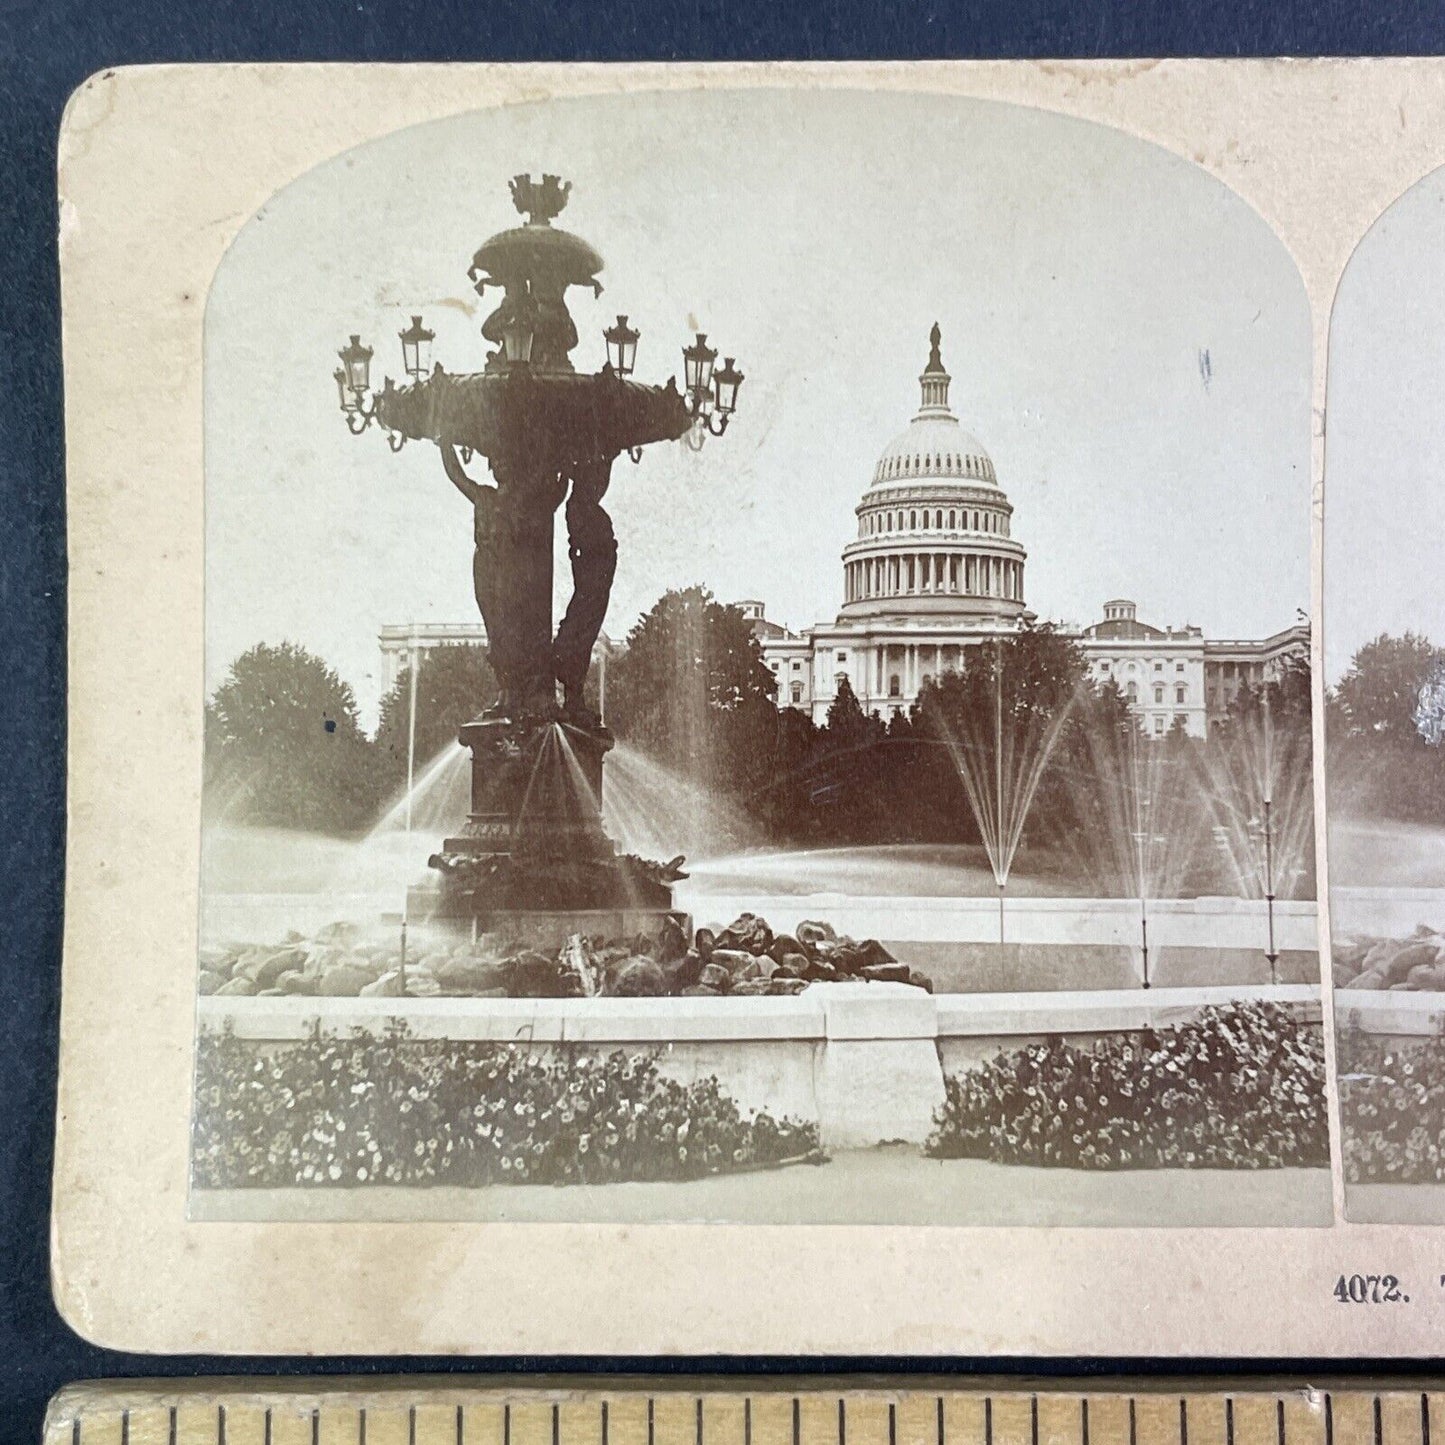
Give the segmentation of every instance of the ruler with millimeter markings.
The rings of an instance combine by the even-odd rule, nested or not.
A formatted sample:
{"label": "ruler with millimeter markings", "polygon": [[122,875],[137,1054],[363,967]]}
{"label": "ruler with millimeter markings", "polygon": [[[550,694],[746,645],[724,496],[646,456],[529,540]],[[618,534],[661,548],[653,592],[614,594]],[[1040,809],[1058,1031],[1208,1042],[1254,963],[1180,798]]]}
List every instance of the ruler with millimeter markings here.
{"label": "ruler with millimeter markings", "polygon": [[1187,1382],[1024,1388],[1015,1383],[946,1384],[764,1380],[580,1383],[479,1386],[418,1380],[264,1382],[260,1380],[73,1386],[55,1396],[46,1421],[45,1445],[1433,1445],[1445,1445],[1445,1392],[1432,1386],[1350,1384],[1329,1390],[1288,1382]]}

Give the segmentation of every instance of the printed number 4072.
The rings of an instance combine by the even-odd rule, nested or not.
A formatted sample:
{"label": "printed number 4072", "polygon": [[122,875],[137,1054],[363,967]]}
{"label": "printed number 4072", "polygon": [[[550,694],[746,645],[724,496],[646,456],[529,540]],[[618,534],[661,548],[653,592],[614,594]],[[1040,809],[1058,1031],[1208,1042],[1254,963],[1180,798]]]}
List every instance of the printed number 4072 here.
{"label": "printed number 4072", "polygon": [[1342,1303],[1371,1304],[1399,1302],[1408,1302],[1409,1297],[1401,1292],[1399,1279],[1393,1275],[1366,1275],[1354,1274],[1349,1276],[1341,1275],[1333,1291],[1334,1296]]}

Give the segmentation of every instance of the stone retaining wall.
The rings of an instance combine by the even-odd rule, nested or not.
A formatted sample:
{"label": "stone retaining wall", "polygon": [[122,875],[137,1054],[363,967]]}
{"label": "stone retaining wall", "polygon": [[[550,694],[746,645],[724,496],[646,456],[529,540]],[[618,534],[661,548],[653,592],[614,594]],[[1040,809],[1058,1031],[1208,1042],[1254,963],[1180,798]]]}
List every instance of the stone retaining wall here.
{"label": "stone retaining wall", "polygon": [[656,1052],[664,1072],[684,1082],[713,1075],[745,1111],[761,1109],[818,1123],[825,1148],[857,1148],[894,1140],[923,1143],[944,1093],[943,1079],[1014,1047],[1054,1035],[1080,1041],[1178,1024],[1211,1005],[1254,1000],[1286,1003],[1311,1022],[1320,1019],[1319,989],[1310,985],[1003,994],[931,995],[903,984],[814,984],[796,996],[775,998],[401,999],[207,997],[199,1000],[200,1025],[265,1045],[301,1040],[314,1032],[380,1031],[399,1019],[415,1037],[498,1041],[547,1050],[566,1048],[601,1053],[623,1050]]}
{"label": "stone retaining wall", "polygon": [[1335,990],[1333,996],[1337,1032],[1355,1031],[1403,1040],[1432,1036],[1445,1031],[1445,994],[1438,992],[1414,992],[1398,990]]}

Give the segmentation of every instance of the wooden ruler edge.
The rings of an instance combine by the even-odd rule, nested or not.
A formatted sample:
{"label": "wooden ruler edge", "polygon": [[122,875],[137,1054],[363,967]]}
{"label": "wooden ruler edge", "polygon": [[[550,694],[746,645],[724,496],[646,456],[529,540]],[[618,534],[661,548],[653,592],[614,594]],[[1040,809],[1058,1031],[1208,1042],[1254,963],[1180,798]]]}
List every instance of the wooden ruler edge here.
{"label": "wooden ruler edge", "polygon": [[1322,1401],[1327,1396],[1430,1396],[1445,1390],[1445,1375],[1326,1376],[1316,1379],[1298,1375],[1120,1376],[1074,1377],[939,1374],[782,1375],[490,1375],[442,1373],[378,1375],[232,1376],[90,1380],[63,1386],[50,1400],[46,1424],[95,1412],[195,1404],[201,1401],[294,1404],[298,1398],[311,1398],[322,1409],[375,1402],[379,1407],[409,1397],[433,1404],[541,1403],[666,1396],[701,1399],[749,1395],[780,1397],[880,1397],[1111,1398],[1144,1396],[1282,1398]]}

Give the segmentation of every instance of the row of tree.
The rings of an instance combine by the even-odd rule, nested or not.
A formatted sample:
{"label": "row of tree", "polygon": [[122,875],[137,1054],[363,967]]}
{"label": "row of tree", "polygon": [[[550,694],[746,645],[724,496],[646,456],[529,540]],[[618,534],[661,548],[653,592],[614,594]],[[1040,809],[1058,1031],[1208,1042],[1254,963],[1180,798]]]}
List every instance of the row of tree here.
{"label": "row of tree", "polygon": [[1177,727],[1162,741],[1146,740],[1116,683],[1091,679],[1087,658],[1077,642],[1045,624],[965,652],[961,669],[931,680],[913,707],[884,718],[866,713],[844,679],[822,725],[774,700],[775,683],[743,616],[695,589],[666,596],[635,628],[613,670],[608,719],[620,737],[749,813],[773,841],[810,844],[959,843],[981,846],[1000,872],[1018,855],[1032,871],[1048,870],[1106,890],[1262,891],[1264,828],[1297,870],[1278,890],[1306,897],[1312,889],[1310,674],[1304,660],[1290,664],[1269,685],[1242,688],[1206,740]]}
{"label": "row of tree", "polygon": [[[967,649],[962,669],[932,680],[915,706],[888,719],[866,713],[845,681],[821,726],[800,710],[776,704],[776,683],[744,614],[697,587],[669,592],[638,622],[608,666],[606,720],[622,740],[750,816],[773,842],[810,844],[940,842],[979,844],[996,857],[1017,847],[1100,884],[1106,872],[1126,892],[1145,843],[1187,811],[1195,827],[1209,823],[1202,792],[1241,773],[1240,739],[1259,732],[1262,718],[1277,738],[1272,751],[1308,784],[1309,678],[1306,667],[1292,668],[1267,689],[1241,692],[1225,725],[1198,741],[1177,730],[1162,742],[1144,741],[1116,684],[1093,682],[1081,647],[1049,626],[1029,626],[989,647]],[[352,690],[323,661],[290,644],[255,647],[238,659],[206,709],[207,812],[254,824],[343,833],[366,828],[405,784],[411,678],[405,671],[383,699],[375,735],[362,731]],[[457,646],[425,651],[417,678],[416,755],[419,767],[455,738],[457,728],[496,698],[495,684],[480,648]],[[1210,868],[1207,848],[1191,866]]]}

